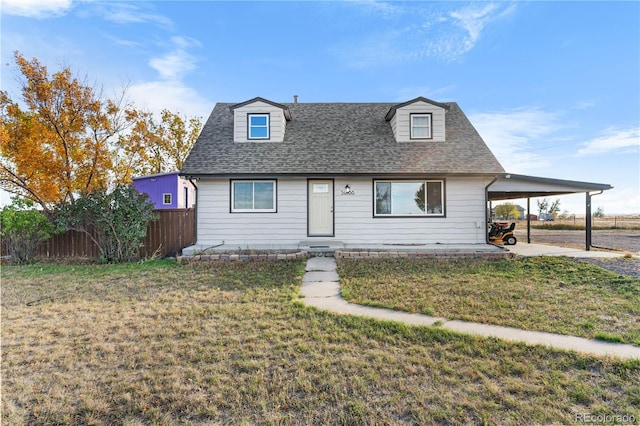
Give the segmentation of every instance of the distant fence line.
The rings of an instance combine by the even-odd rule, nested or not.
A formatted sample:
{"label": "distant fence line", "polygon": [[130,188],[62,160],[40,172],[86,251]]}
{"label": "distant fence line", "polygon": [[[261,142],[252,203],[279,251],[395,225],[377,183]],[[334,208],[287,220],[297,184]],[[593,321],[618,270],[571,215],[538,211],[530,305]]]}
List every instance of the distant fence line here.
{"label": "distant fence line", "polygon": [[[195,209],[166,209],[164,210],[154,210],[158,218],[149,223],[146,236],[143,240],[143,246],[138,250],[141,258],[174,256],[183,248],[196,243],[195,225]],[[82,232],[74,231],[68,231],[52,237],[37,248],[36,256],[46,258],[85,258],[96,259],[100,257],[99,249],[89,236]],[[2,256],[8,255],[7,246],[3,240],[0,249]]]}
{"label": "distant fence line", "polygon": [[[640,228],[640,216],[633,215],[631,216],[607,216],[601,217],[592,215],[592,226],[603,227],[608,227],[616,229],[619,228]],[[584,225],[585,221],[585,215],[565,215],[554,218],[554,222],[560,224]],[[544,222],[532,219],[532,222],[538,223],[542,223]],[[521,219],[518,221],[526,222],[526,219]]]}

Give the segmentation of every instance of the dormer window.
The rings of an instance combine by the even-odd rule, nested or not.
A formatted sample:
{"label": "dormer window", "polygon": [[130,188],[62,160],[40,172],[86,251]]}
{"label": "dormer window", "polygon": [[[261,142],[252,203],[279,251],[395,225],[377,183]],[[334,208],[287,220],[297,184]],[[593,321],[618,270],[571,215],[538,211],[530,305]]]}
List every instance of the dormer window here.
{"label": "dormer window", "polygon": [[265,140],[270,138],[269,114],[247,114],[248,122],[248,139],[254,140],[257,139],[265,139]]}
{"label": "dormer window", "polygon": [[432,113],[427,114],[410,114],[411,127],[410,132],[410,139],[432,139]]}
{"label": "dormer window", "polygon": [[246,142],[255,143],[262,143],[283,142],[286,128],[287,122],[291,120],[291,112],[287,106],[273,102],[263,98],[257,97],[248,101],[230,106],[230,110],[233,114],[234,125],[233,128],[233,138],[234,142],[242,143]]}

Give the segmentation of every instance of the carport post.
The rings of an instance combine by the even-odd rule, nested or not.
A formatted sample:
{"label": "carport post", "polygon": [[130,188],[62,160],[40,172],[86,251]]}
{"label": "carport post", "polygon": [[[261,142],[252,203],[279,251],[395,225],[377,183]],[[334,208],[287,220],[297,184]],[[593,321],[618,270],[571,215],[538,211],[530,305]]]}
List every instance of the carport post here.
{"label": "carport post", "polygon": [[592,196],[602,194],[604,190],[600,190],[600,191],[593,194],[586,192],[586,211],[585,215],[586,241],[586,250],[589,251],[592,246],[592,225],[591,204],[591,200]]}
{"label": "carport post", "polygon": [[531,230],[531,222],[530,203],[530,197],[527,197],[527,243],[530,244],[531,242],[530,234]]}
{"label": "carport post", "polygon": [[591,194],[588,192],[586,192],[586,209],[585,218],[586,240],[586,246],[585,250],[590,251],[592,241],[591,240],[592,235],[591,234],[592,229],[591,212]]}

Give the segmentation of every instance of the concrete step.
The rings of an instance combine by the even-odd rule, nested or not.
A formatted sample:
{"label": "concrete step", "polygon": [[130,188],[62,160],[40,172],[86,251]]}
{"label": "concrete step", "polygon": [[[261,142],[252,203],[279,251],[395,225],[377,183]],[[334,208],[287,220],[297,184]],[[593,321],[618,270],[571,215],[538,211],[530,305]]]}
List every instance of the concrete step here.
{"label": "concrete step", "polygon": [[335,259],[332,257],[311,257],[307,262],[305,269],[306,272],[315,271],[335,271],[337,267]]}

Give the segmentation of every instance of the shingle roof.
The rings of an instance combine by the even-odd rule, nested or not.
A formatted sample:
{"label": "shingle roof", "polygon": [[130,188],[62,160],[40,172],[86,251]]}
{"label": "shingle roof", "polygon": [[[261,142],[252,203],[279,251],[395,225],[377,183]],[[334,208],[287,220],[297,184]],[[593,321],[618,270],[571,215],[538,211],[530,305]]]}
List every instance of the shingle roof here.
{"label": "shingle roof", "polygon": [[398,104],[390,103],[294,103],[280,104],[290,109],[291,119],[287,124],[283,142],[237,143],[233,141],[233,114],[229,108],[238,104],[222,103],[216,104],[195,145],[184,164],[180,175],[198,176],[209,175],[285,175],[357,174],[380,175],[433,174],[493,174],[505,172],[502,167],[457,104],[452,102],[444,104],[449,108],[446,114],[446,142],[396,142],[390,124],[385,118],[388,112]]}
{"label": "shingle roof", "polygon": [[440,103],[427,98],[422,97],[418,97],[412,100],[396,105],[392,106],[388,112],[385,118],[388,121],[392,119],[398,109],[416,102],[423,102],[438,106],[447,110],[450,108],[447,104]]}
{"label": "shingle roof", "polygon": [[251,104],[255,102],[262,102],[273,106],[282,109],[286,119],[288,122],[291,118],[290,110],[285,105],[273,102],[268,100],[261,97],[256,97],[249,100],[238,104],[230,105],[229,107],[231,110]]}

